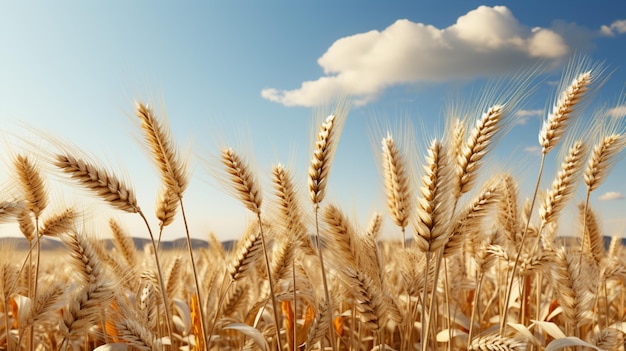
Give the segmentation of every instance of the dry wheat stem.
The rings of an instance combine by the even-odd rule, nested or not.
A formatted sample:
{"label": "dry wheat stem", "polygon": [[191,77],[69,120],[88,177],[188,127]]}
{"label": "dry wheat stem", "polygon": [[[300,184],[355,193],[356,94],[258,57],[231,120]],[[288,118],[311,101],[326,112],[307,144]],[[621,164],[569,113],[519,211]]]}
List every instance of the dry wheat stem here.
{"label": "dry wheat stem", "polygon": [[[201,293],[195,259],[194,258],[192,245],[189,230],[186,216],[182,199],[182,197],[178,197],[180,202],[181,214],[182,215],[185,228],[187,248],[192,267],[192,271],[194,279],[196,295],[198,300],[198,305],[202,307],[203,296]],[[208,345],[206,337],[206,324],[205,320],[204,315],[201,308],[199,308],[200,326],[201,332],[201,336],[204,345]],[[168,306],[166,303],[165,307],[167,310]],[[162,290],[165,292],[168,290]]]}
{"label": "dry wheat stem", "polygon": [[271,274],[271,266],[269,260],[268,248],[266,242],[260,212],[258,212],[257,217],[259,224],[259,228],[265,261],[265,267],[266,267],[269,284],[274,316],[276,330],[275,330],[277,341],[279,351],[283,350],[282,349],[282,342],[280,338],[280,324],[278,316],[278,305],[276,301],[276,296],[275,292],[274,285]]}
{"label": "dry wheat stem", "polygon": [[162,272],[161,265],[159,260],[158,249],[157,250],[155,239],[147,219],[141,210],[138,211],[146,226],[151,240],[152,248],[157,270],[160,287],[162,294],[163,303],[165,307],[164,310],[166,317],[166,324],[168,332],[168,336],[172,339],[172,327],[171,325],[172,321],[168,307],[170,305],[168,296],[165,295],[166,290]]}
{"label": "dry wheat stem", "polygon": [[256,214],[259,225],[260,234],[269,284],[273,308],[276,331],[276,340],[280,350],[282,350],[282,342],[280,338],[280,330],[278,314],[278,308],[274,291],[274,283],[271,274],[271,266],[269,260],[269,252],[266,243],[261,216],[262,197],[259,184],[248,165],[232,148],[224,148],[222,151],[222,160],[227,172],[230,176],[231,183],[234,187],[236,193],[244,205],[252,212]]}
{"label": "dry wheat stem", "polygon": [[[522,253],[530,224],[531,216],[528,214],[518,249],[517,251],[515,261],[510,273],[510,277],[507,277],[508,284],[505,293],[505,300],[503,306],[499,332],[503,336],[507,325],[507,318],[511,295],[513,287],[513,283],[516,277],[516,274],[519,263],[520,257]],[[545,162],[546,154],[542,153],[540,165],[537,179],[531,202],[530,201],[529,211],[531,214],[534,207],[539,188]]]}

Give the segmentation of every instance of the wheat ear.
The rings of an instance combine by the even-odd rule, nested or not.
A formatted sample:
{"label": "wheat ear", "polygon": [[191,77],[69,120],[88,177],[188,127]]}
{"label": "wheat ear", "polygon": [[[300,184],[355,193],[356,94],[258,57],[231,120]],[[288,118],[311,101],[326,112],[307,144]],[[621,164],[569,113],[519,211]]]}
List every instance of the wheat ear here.
{"label": "wheat ear", "polygon": [[162,180],[173,193],[181,197],[187,186],[189,177],[186,164],[179,155],[171,138],[169,129],[165,123],[158,120],[152,110],[146,105],[140,102],[136,102],[136,115],[139,119],[141,123],[141,127],[144,132],[144,136],[147,147],[150,150],[157,167],[159,169]]}
{"label": "wheat ear", "polygon": [[392,136],[389,133],[382,141],[382,152],[383,166],[384,182],[387,198],[387,205],[395,224],[401,228],[403,237],[403,244],[406,240],[405,235],[405,229],[409,222],[409,217],[412,210],[412,202],[410,184],[407,166],[403,155],[397,146]]}
{"label": "wheat ear", "polygon": [[0,201],[0,223],[5,223],[13,221],[26,211],[26,213],[30,213],[30,211],[24,207],[23,202],[9,201]]}
{"label": "wheat ear", "polygon": [[123,211],[131,213],[136,213],[140,212],[135,195],[134,191],[123,182],[103,168],[99,167],[95,164],[83,159],[75,157],[69,154],[57,154],[55,157],[55,165],[60,169],[78,182],[81,186],[90,191],[114,207]]}
{"label": "wheat ear", "polygon": [[56,237],[72,229],[75,220],[77,216],[76,211],[72,208],[68,208],[63,211],[46,219],[43,223],[42,227],[40,231],[40,236]]}
{"label": "wheat ear", "polygon": [[457,160],[458,167],[457,172],[457,181],[458,185],[455,194],[457,198],[471,189],[476,179],[481,160],[488,151],[496,134],[501,128],[504,115],[503,110],[504,106],[498,105],[494,105],[477,121],[475,126],[472,130],[468,139],[463,145]]}
{"label": "wheat ear", "polygon": [[581,271],[578,265],[583,264],[564,248],[559,248],[556,252],[555,260],[552,269],[553,278],[557,288],[557,296],[563,309],[563,316],[567,325],[576,328],[587,322],[592,316],[592,309],[594,301],[594,297],[592,291],[595,291],[597,282],[594,278],[600,272],[594,272],[590,264],[586,265],[587,268]]}
{"label": "wheat ear", "polygon": [[230,182],[234,187],[235,193],[242,202],[246,208],[256,214],[259,214],[261,210],[262,200],[262,195],[259,184],[254,177],[247,163],[231,148],[224,148],[221,152],[221,158],[226,170],[230,177]]}
{"label": "wheat ear", "polygon": [[451,210],[452,206],[450,194],[450,165],[448,159],[447,149],[444,144],[435,139],[429,148],[426,163],[423,167],[425,173],[422,177],[422,186],[420,187],[421,197],[418,199],[416,229],[414,237],[416,245],[424,252],[434,252],[445,244],[447,240],[447,233],[450,220]]}
{"label": "wheat ear", "polygon": [[328,178],[339,137],[341,124],[340,116],[333,114],[328,116],[322,124],[314,146],[313,154],[309,168],[309,178],[308,176],[309,191],[313,204],[317,207],[325,197]]}
{"label": "wheat ear", "polygon": [[471,340],[467,351],[491,351],[495,350],[502,351],[518,351],[525,350],[525,345],[522,343],[513,339],[507,338],[502,336],[498,334],[488,334],[477,337]]}
{"label": "wheat ear", "polygon": [[560,140],[570,122],[570,117],[576,106],[580,102],[588,88],[592,80],[591,71],[587,71],[580,74],[573,80],[566,90],[562,92],[557,102],[554,106],[552,112],[544,122],[541,130],[539,134],[539,142],[542,147],[542,153],[547,154]]}
{"label": "wheat ear", "polygon": [[542,228],[555,221],[562,210],[573,195],[584,164],[587,149],[586,144],[581,141],[576,141],[569,151],[569,152],[561,166],[561,169],[552,184],[552,188],[548,192],[539,210]]}
{"label": "wheat ear", "polygon": [[263,247],[262,247],[260,231],[257,224],[249,226],[239,247],[233,254],[228,270],[232,280],[235,281],[240,280],[251,272],[253,272],[252,268],[260,258]]}
{"label": "wheat ear", "polygon": [[27,156],[21,155],[17,155],[14,161],[15,168],[17,172],[22,189],[23,187],[26,203],[26,208],[30,210],[34,215],[36,220],[40,217],[41,213],[47,205],[48,201],[48,196],[45,184],[36,165]]}
{"label": "wheat ear", "polygon": [[581,247],[581,252],[585,253],[586,250],[594,259],[599,266],[605,255],[603,237],[598,222],[597,216],[588,205],[584,203],[579,203],[578,208],[580,213],[581,223],[583,231],[583,243]]}
{"label": "wheat ear", "polygon": [[110,231],[113,236],[115,246],[120,252],[124,258],[128,266],[132,268],[137,266],[138,261],[137,254],[137,248],[136,248],[132,238],[120,225],[116,220],[110,218],[109,223]]}
{"label": "wheat ear", "polygon": [[594,146],[586,168],[584,172],[584,180],[589,192],[598,188],[602,183],[606,177],[612,165],[615,158],[626,146],[626,135],[622,134],[614,134],[604,137]]}
{"label": "wheat ear", "polygon": [[19,225],[20,230],[26,239],[30,242],[35,239],[37,233],[36,233],[34,221],[32,216],[32,212],[26,208],[22,208],[20,212],[17,214],[16,218]]}
{"label": "wheat ear", "polygon": [[311,241],[307,234],[307,230],[305,226],[301,213],[301,207],[297,197],[296,190],[291,173],[282,164],[278,164],[272,167],[272,181],[279,211],[279,218],[286,232],[294,236],[300,247],[307,254],[313,253],[313,249],[311,245]]}

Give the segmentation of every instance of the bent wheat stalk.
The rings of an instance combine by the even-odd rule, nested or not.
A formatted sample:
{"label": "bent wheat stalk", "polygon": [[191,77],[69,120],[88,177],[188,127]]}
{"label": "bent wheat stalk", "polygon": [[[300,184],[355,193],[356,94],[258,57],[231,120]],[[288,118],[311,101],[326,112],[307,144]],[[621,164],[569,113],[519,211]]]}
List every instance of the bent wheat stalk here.
{"label": "bent wheat stalk", "polygon": [[273,308],[277,342],[280,351],[282,348],[282,342],[280,336],[280,326],[278,314],[278,306],[276,299],[273,280],[271,274],[271,266],[269,260],[268,250],[264,233],[261,212],[262,196],[259,184],[245,161],[231,148],[224,148],[221,153],[222,161],[239,198],[246,207],[256,215],[259,224],[259,228],[267,272]]}

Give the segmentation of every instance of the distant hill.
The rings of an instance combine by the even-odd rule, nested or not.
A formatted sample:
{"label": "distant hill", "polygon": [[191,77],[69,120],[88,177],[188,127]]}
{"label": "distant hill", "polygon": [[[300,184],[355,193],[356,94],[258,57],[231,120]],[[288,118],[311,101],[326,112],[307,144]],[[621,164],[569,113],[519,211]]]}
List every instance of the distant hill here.
{"label": "distant hill", "polygon": [[[8,247],[17,250],[29,250],[28,242],[25,238],[10,237],[6,238],[0,238],[0,247]],[[161,241],[161,248],[164,250],[182,250],[186,249],[186,238],[180,238],[172,241]],[[42,239],[41,244],[42,250],[55,250],[62,249],[64,246],[60,240],[46,237]],[[145,245],[150,245],[150,240],[143,238],[133,238],[135,247],[139,250],[143,250]],[[204,248],[209,248],[209,242],[199,239],[191,239],[193,249]],[[576,244],[580,238],[574,237],[557,237],[557,241],[565,245]],[[221,242],[226,251],[232,251],[236,244],[235,239]],[[114,248],[114,244],[112,239],[102,239],[108,249]],[[609,247],[612,237],[605,236],[603,239],[605,248]],[[626,238],[622,238],[622,245],[626,246]]]}
{"label": "distant hill", "polygon": [[[16,250],[29,250],[29,243],[25,238],[13,237],[7,237],[5,238],[0,238],[0,247],[14,248]],[[64,244],[59,239],[44,237],[41,241],[41,246],[42,250],[56,250],[64,248]],[[160,245],[163,250],[186,249],[187,245],[185,238],[180,238],[172,241],[162,241]],[[151,245],[150,240],[142,238],[133,238],[134,245],[138,250],[142,250],[145,245]],[[198,239],[192,239],[191,242],[194,249],[209,247],[209,243],[206,241]],[[236,241],[230,240],[222,242],[222,244],[226,250],[232,250]],[[108,250],[114,248],[114,243],[112,239],[102,239],[102,241]]]}

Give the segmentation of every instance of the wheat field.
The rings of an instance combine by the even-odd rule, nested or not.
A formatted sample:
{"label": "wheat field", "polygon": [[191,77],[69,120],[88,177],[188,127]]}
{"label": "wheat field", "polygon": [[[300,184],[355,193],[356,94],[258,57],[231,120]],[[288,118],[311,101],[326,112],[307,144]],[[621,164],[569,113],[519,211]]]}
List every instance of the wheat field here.
{"label": "wheat field", "polygon": [[[134,110],[146,146],[160,177],[161,187],[155,209],[140,208],[132,187],[103,163],[62,144],[40,152],[18,150],[9,154],[17,197],[0,197],[0,222],[17,223],[31,250],[19,251],[3,248],[0,257],[0,350],[440,350],[624,350],[626,262],[623,258],[621,237],[615,236],[606,246],[600,216],[591,206],[590,195],[601,185],[626,146],[623,124],[595,117],[590,133],[576,133],[581,112],[603,81],[603,68],[585,60],[569,65],[537,136],[542,158],[533,193],[520,193],[520,178],[506,170],[487,172],[486,155],[512,126],[513,112],[529,86],[523,83],[477,115],[450,116],[444,134],[423,142],[424,155],[418,155],[401,136],[384,131],[376,145],[388,212],[375,214],[368,223],[354,223],[339,205],[326,200],[326,187],[350,103],[343,99],[331,114],[320,119],[311,150],[307,184],[296,184],[293,170],[281,164],[271,165],[271,189],[262,189],[260,177],[245,155],[228,145],[217,151],[221,183],[251,213],[253,219],[233,249],[226,250],[213,235],[208,248],[193,248],[188,228],[186,249],[169,251],[160,246],[162,231],[180,215],[187,227],[183,198],[190,179],[188,160],[181,155],[165,121],[146,104],[138,101]],[[50,171],[63,175],[63,180],[122,212],[141,217],[151,240],[147,246],[137,248],[125,228],[113,218],[95,234],[84,229],[80,208],[52,209],[47,183]],[[578,191],[585,195],[578,205],[577,237],[566,240],[559,236],[559,217]],[[548,153],[561,149],[556,175],[543,172]],[[41,250],[41,242],[53,238],[63,242],[63,250]],[[115,247],[111,250],[94,237],[112,236]],[[540,189],[541,179],[553,180],[549,189]],[[158,228],[151,227],[148,218],[158,218]],[[383,232],[389,227],[394,228],[393,236]]]}

